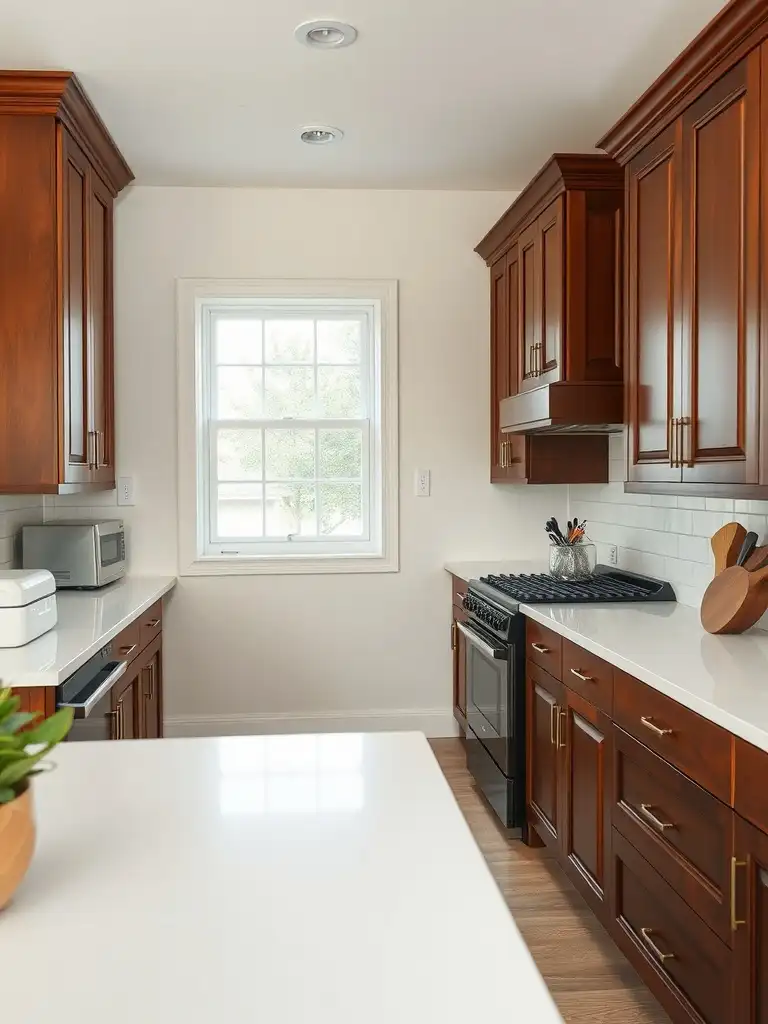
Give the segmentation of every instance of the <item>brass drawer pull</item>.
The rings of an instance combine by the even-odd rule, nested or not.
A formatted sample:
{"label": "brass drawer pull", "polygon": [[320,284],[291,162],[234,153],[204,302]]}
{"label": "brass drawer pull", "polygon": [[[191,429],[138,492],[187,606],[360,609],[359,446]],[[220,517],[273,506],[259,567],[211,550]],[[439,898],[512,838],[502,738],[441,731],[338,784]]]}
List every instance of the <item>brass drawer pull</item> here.
{"label": "brass drawer pull", "polygon": [[665,737],[673,734],[673,730],[668,728],[662,728],[655,724],[651,718],[643,716],[641,716],[640,721],[644,726],[659,737]]}
{"label": "brass drawer pull", "polygon": [[557,739],[557,745],[558,749],[565,748],[566,744],[565,739],[567,727],[566,711],[560,708],[558,712]]}
{"label": "brass drawer pull", "polygon": [[120,648],[120,654],[128,658],[137,648],[139,644],[133,644],[129,646],[124,646]]}
{"label": "brass drawer pull", "polygon": [[570,673],[578,679],[583,682],[595,682],[594,678],[590,676],[586,675],[575,669],[570,669]]}
{"label": "brass drawer pull", "polygon": [[458,605],[463,608],[464,606],[465,595],[459,592],[455,592],[455,600]]}
{"label": "brass drawer pull", "polygon": [[454,621],[451,627],[451,650],[454,651],[457,649],[457,631],[456,622]]}
{"label": "brass drawer pull", "polygon": [[641,928],[641,934],[644,941],[659,961],[663,964],[668,960],[675,959],[675,954],[662,952],[661,950],[651,937],[654,934],[651,928]]}
{"label": "brass drawer pull", "polygon": [[731,929],[734,933],[739,926],[746,925],[748,921],[738,918],[737,914],[736,879],[736,874],[737,868],[742,867],[746,868],[748,866],[746,861],[740,861],[735,857],[731,857],[731,897],[730,901],[731,921]]}
{"label": "brass drawer pull", "polygon": [[537,652],[544,655],[551,653],[550,649],[549,649],[538,643],[532,642],[531,647]]}
{"label": "brass drawer pull", "polygon": [[146,626],[149,628],[155,628],[160,625],[161,620],[158,618],[146,622]]}
{"label": "brass drawer pull", "polygon": [[556,730],[558,727],[555,721],[559,722],[559,709],[557,704],[554,703],[550,705],[550,739],[553,746],[558,746],[558,741],[556,737]]}
{"label": "brass drawer pull", "polygon": [[663,834],[665,831],[673,829],[676,827],[673,823],[664,822],[651,812],[652,805],[641,803],[639,809],[643,817],[656,829]]}
{"label": "brass drawer pull", "polygon": [[107,716],[110,720],[110,739],[115,740],[119,739],[118,710],[107,712],[106,718]]}

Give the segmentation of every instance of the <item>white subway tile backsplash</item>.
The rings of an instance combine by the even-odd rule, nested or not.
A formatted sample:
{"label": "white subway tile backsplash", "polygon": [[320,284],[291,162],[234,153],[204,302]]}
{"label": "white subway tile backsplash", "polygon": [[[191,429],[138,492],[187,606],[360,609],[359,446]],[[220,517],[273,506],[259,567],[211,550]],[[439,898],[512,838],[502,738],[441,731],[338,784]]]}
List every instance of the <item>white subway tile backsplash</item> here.
{"label": "white subway tile backsplash", "polygon": [[43,501],[41,496],[33,495],[0,495],[0,569],[17,568],[20,563],[20,532],[23,525],[42,521]]}
{"label": "white subway tile backsplash", "polygon": [[734,516],[730,515],[724,516],[723,512],[693,511],[693,533],[698,536],[711,537],[724,523],[732,520]]}
{"label": "white subway tile backsplash", "polygon": [[750,510],[750,501],[738,499],[736,499],[734,503],[734,509],[735,513],[748,513]]}
{"label": "white subway tile backsplash", "polygon": [[689,535],[693,533],[693,520],[694,512],[686,509],[669,509],[666,514],[667,516],[667,528],[670,532]]}
{"label": "white subway tile backsplash", "polygon": [[685,560],[698,562],[711,565],[713,561],[713,557],[709,537],[705,537],[688,535],[678,537],[678,557]]}
{"label": "white subway tile backsplash", "polygon": [[658,495],[651,495],[651,505],[658,507],[673,508],[678,508],[678,496]]}
{"label": "white subway tile backsplash", "polygon": [[702,497],[686,496],[678,496],[678,507],[696,510],[704,510],[706,507],[706,499]]}
{"label": "white subway tile backsplash", "polygon": [[705,498],[706,510],[718,512],[734,512],[734,499],[714,498]]}

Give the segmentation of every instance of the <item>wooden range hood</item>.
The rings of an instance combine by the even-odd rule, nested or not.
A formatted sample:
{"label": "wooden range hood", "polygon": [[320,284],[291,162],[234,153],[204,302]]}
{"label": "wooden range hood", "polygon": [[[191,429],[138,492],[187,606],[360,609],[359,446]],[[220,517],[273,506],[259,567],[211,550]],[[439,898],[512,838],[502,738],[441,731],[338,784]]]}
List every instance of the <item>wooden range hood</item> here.
{"label": "wooden range hood", "polygon": [[502,433],[594,433],[620,430],[624,419],[621,314],[622,277],[621,272],[624,179],[621,167],[607,155],[555,154],[475,249],[491,269],[492,330],[496,351],[509,351],[504,383],[497,380],[498,426]]}

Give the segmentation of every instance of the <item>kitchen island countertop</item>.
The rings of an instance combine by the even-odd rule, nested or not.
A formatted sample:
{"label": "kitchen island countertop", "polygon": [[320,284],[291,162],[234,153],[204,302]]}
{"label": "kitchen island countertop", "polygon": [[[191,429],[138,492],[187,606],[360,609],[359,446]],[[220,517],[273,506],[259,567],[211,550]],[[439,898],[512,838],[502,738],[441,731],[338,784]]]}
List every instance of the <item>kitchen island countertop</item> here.
{"label": "kitchen island countertop", "polygon": [[[649,685],[757,747],[768,752],[768,633],[757,629],[735,636],[712,636],[701,627],[698,609],[672,602],[616,604],[520,604],[520,612]],[[445,570],[465,581],[500,572],[514,574],[547,571],[541,562],[449,562]]]}
{"label": "kitchen island countertop", "polygon": [[0,649],[0,683],[17,688],[58,686],[135,619],[175,586],[176,577],[143,577],[130,575],[97,590],[57,590],[58,623],[54,629],[22,647]]}
{"label": "kitchen island countertop", "polygon": [[0,915],[4,975],[14,980],[3,996],[4,1015],[25,1024],[49,1024],[52,1013],[59,1024],[154,1024],[265,1020],[289,1024],[374,1024],[522,1020],[553,1024],[562,1020],[422,733],[390,733],[251,737],[69,744],[55,751],[57,770],[34,783],[40,839],[34,862],[14,901]]}

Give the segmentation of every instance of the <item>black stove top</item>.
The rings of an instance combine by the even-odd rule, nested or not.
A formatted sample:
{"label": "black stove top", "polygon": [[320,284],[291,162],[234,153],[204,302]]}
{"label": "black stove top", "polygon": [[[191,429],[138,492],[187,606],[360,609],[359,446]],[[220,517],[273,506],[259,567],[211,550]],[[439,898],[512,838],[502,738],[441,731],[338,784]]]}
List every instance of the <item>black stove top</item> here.
{"label": "black stove top", "polygon": [[547,574],[510,576],[506,575],[491,575],[471,584],[472,589],[493,598],[511,611],[516,611],[518,603],[606,603],[664,601],[675,601],[676,597],[673,589],[669,583],[609,566],[598,565],[593,576],[587,580],[576,582],[561,581]]}

